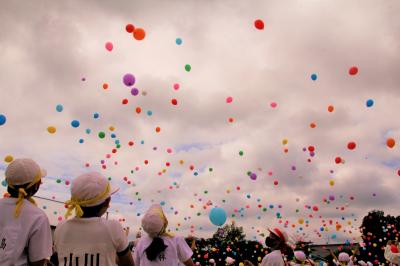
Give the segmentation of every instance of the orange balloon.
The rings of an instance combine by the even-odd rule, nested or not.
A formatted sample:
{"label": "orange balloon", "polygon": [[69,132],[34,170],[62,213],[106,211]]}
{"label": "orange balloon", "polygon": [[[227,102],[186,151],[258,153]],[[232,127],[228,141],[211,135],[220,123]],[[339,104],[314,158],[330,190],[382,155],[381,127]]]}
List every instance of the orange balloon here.
{"label": "orange balloon", "polygon": [[312,128],[316,128],[316,124],[314,122],[310,124],[311,129]]}
{"label": "orange balloon", "polygon": [[333,105],[329,105],[328,108],[328,112],[333,112],[334,110],[334,106]]}
{"label": "orange balloon", "polygon": [[395,140],[392,138],[388,138],[386,143],[389,148],[393,148],[395,145]]}
{"label": "orange balloon", "polygon": [[103,83],[103,88],[104,90],[108,89],[109,85],[107,83]]}
{"label": "orange balloon", "polygon": [[139,41],[144,39],[146,35],[145,31],[141,28],[136,28],[133,33],[134,38]]}

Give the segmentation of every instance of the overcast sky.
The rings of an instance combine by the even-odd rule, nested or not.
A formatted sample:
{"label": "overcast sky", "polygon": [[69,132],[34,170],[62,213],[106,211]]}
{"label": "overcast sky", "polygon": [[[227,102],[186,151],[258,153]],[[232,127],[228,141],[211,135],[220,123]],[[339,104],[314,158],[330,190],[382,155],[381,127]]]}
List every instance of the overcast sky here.
{"label": "overcast sky", "polygon": [[[207,219],[211,208],[217,206],[225,209],[229,217],[244,227],[248,238],[262,240],[268,226],[285,225],[290,235],[321,243],[328,241],[359,241],[358,226],[369,210],[378,209],[398,216],[400,155],[398,145],[391,149],[386,146],[386,140],[391,137],[399,141],[400,71],[400,5],[399,1],[312,1],[210,1],[1,1],[0,6],[0,114],[7,116],[7,122],[0,129],[0,156],[31,157],[47,170],[48,175],[38,195],[64,202],[69,198],[70,181],[79,174],[89,171],[99,171],[121,190],[113,199],[109,217],[121,220],[122,226],[130,226],[133,235],[139,228],[142,215],[151,203],[163,203],[168,216],[171,230],[182,235],[210,236],[217,228]],[[44,208],[53,225],[64,216],[63,205],[40,200],[39,207]],[[129,23],[144,29],[147,35],[143,41],[136,40],[124,28]],[[126,73],[131,73],[137,78],[134,86],[125,86],[121,80]],[[253,24],[257,18],[265,22],[265,30],[257,30]],[[352,66],[358,67],[358,75],[348,75]],[[106,41],[114,44],[111,53],[105,49]],[[357,143],[354,151],[346,148],[350,141]],[[47,132],[49,125],[58,129],[54,135]],[[71,120],[80,120],[78,129],[71,126]],[[0,169],[2,177],[7,164],[2,160]],[[139,89],[139,95],[131,96],[132,87]],[[313,157],[307,149],[310,145],[316,149]],[[256,181],[249,178],[248,171],[257,175]],[[103,140],[97,136],[101,130],[107,135]],[[368,99],[375,101],[372,107],[365,106]],[[343,163],[335,164],[335,157],[342,157]],[[122,147],[113,153],[117,140]],[[58,104],[63,106],[63,112],[55,111]],[[185,71],[185,64],[191,65],[191,72]],[[171,105],[171,99],[177,99],[178,105]],[[334,106],[334,112],[328,112],[328,105]],[[107,83],[110,87],[104,91],[102,83]],[[176,38],[181,38],[183,44],[177,45]],[[233,97],[231,104],[226,102],[227,97]],[[122,105],[122,99],[128,99],[128,104]],[[135,111],[138,106],[142,111],[139,115]],[[336,231],[336,222],[343,227]],[[5,193],[4,182],[0,190]]]}

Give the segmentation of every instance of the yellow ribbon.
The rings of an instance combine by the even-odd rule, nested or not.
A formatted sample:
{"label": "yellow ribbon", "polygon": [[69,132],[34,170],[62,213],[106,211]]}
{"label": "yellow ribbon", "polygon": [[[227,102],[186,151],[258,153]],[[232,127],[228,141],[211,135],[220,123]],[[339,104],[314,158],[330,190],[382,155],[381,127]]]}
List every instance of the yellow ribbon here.
{"label": "yellow ribbon", "polygon": [[110,190],[110,184],[108,184],[104,192],[95,197],[91,199],[85,200],[79,200],[72,198],[64,203],[68,206],[69,206],[65,216],[66,220],[71,214],[72,216],[72,212],[75,208],[75,211],[76,217],[80,217],[79,218],[83,216],[83,211],[81,207],[81,206],[86,205],[90,205],[95,203],[105,198],[109,194]]}
{"label": "yellow ribbon", "polygon": [[158,210],[158,215],[159,213],[160,217],[164,222],[164,224],[158,235],[158,236],[162,236],[173,237],[173,234],[167,233],[166,230],[168,225],[168,221],[162,209],[160,208],[156,209]]}
{"label": "yellow ribbon", "polygon": [[[36,205],[36,202],[32,199],[30,195],[28,195],[24,188],[19,188],[18,191],[18,198],[16,202],[15,217],[17,218],[19,217],[22,205],[25,198],[33,204]],[[42,174],[40,171],[34,178],[34,180],[25,188],[27,189],[31,188],[34,185],[41,181]],[[14,189],[15,189],[15,186],[12,184],[8,183],[8,186]]]}

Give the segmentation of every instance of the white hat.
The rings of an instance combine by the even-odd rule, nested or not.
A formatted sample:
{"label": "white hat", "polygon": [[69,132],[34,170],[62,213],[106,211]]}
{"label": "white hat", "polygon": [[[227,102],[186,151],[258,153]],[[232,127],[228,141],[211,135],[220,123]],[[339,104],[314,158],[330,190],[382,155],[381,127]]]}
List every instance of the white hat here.
{"label": "white hat", "polygon": [[235,261],[236,260],[230,257],[227,257],[225,261],[226,261],[226,263],[230,265],[234,263]]}
{"label": "white hat", "polygon": [[358,264],[361,266],[367,266],[367,262],[366,264],[363,260],[359,260],[361,261],[358,261]]}
{"label": "white hat", "polygon": [[306,256],[304,252],[302,251],[294,251],[294,255],[297,260],[302,261],[302,262],[306,260]]}
{"label": "white hat", "polygon": [[81,207],[90,207],[99,205],[104,202],[106,199],[119,190],[118,188],[114,189],[110,186],[108,179],[99,173],[95,172],[91,172],[80,175],[72,181],[71,192],[71,199],[78,202]]}
{"label": "white hat", "polygon": [[144,216],[142,220],[142,226],[144,231],[152,238],[153,238],[160,235],[161,234],[165,233],[166,226],[168,225],[168,222],[163,211],[161,206],[158,204],[153,204],[149,209]]}
{"label": "white hat", "polygon": [[272,229],[268,229],[270,232],[271,233],[277,236],[286,243],[289,240],[286,231],[277,227],[276,227]]}
{"label": "white hat", "polygon": [[348,254],[344,252],[341,252],[338,257],[339,262],[346,262],[350,261],[350,258]]}
{"label": "white hat", "polygon": [[10,185],[15,185],[19,186],[20,185],[29,184],[33,182],[35,183],[39,181],[43,177],[46,175],[46,171],[40,168],[38,164],[31,159],[23,158],[21,159],[16,159],[9,164],[5,172],[6,182]]}
{"label": "white hat", "polygon": [[215,262],[215,260],[214,259],[210,259],[209,262],[210,263],[214,264]]}

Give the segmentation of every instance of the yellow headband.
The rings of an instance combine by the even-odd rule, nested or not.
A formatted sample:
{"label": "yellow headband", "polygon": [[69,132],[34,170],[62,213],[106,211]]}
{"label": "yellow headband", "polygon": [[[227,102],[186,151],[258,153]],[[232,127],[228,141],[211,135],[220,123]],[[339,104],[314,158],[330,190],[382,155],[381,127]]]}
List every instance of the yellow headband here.
{"label": "yellow headband", "polygon": [[[36,205],[36,202],[32,199],[30,195],[28,195],[24,188],[19,188],[18,191],[18,198],[16,203],[15,216],[17,218],[18,218],[20,213],[23,202],[23,199],[27,198],[26,199],[35,205]],[[32,186],[41,181],[42,173],[40,172],[34,177],[33,181],[25,188],[28,189],[32,187]],[[8,182],[8,186],[14,189],[15,189],[15,186],[9,183]]]}
{"label": "yellow headband", "polygon": [[64,203],[68,206],[69,206],[65,216],[66,219],[71,215],[73,210],[75,209],[75,213],[78,218],[79,216],[79,218],[83,216],[83,211],[81,207],[83,205],[90,205],[95,203],[106,198],[108,195],[110,191],[110,184],[107,184],[105,191],[94,198],[86,200],[79,200],[72,198],[66,202]]}
{"label": "yellow headband", "polygon": [[162,209],[160,208],[158,209],[157,209],[161,219],[164,221],[164,224],[158,235],[159,236],[164,236],[173,237],[173,235],[169,233],[166,232],[166,229],[168,225],[168,221]]}

